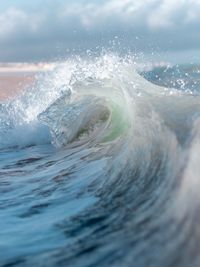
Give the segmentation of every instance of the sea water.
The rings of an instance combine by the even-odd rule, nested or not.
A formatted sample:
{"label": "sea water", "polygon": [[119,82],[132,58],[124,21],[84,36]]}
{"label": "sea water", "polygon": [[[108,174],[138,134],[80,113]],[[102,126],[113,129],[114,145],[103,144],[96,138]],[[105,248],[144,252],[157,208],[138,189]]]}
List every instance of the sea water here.
{"label": "sea water", "polygon": [[150,68],[136,64],[133,57],[121,57],[111,54],[105,54],[101,56],[87,59],[77,57],[56,64],[54,69],[37,77],[35,84],[15,99],[0,103],[0,266],[116,266],[156,267],[161,266],[199,266],[200,262],[199,250],[200,244],[199,216],[200,202],[199,188],[200,184],[200,65],[161,66],[157,65]]}

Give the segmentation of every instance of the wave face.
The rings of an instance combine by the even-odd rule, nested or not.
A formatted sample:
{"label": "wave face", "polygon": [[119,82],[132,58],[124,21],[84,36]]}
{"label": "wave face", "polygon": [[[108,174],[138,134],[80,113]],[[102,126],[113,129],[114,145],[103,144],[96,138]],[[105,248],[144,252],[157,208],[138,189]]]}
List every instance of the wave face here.
{"label": "wave face", "polygon": [[[195,90],[185,88],[183,84],[175,89],[156,85],[148,81],[137,73],[137,65],[132,58],[122,58],[112,55],[105,55],[97,58],[85,59],[78,58],[57,64],[54,70],[38,77],[34,86],[16,99],[0,105],[0,167],[0,262],[1,266],[150,266],[199,266],[200,258],[198,249],[200,245],[199,217],[200,199],[199,195],[200,177],[200,101],[199,88],[195,82]],[[155,82],[155,70],[141,73],[149,80]],[[161,68],[159,73],[165,76],[163,80],[164,85],[170,74]]]}

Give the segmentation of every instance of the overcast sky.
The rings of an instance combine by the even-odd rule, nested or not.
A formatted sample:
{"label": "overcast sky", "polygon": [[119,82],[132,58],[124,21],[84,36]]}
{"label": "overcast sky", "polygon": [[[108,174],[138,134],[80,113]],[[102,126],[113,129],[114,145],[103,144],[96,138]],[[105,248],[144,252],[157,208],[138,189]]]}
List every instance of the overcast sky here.
{"label": "overcast sky", "polygon": [[200,49],[200,0],[109,0],[105,1],[95,0],[35,0],[31,1],[23,0],[0,0],[0,61],[11,61],[44,60],[64,56],[68,51],[77,50],[93,49],[96,47],[104,47],[111,46],[113,42],[121,41],[121,48],[131,48],[132,50],[149,51],[155,50],[166,51],[170,51],[191,50]]}

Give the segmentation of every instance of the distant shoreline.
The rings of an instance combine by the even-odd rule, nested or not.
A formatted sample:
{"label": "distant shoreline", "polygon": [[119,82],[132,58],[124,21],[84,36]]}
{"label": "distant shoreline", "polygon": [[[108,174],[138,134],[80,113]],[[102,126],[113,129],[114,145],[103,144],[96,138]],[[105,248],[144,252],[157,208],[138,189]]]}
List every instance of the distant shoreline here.
{"label": "distant shoreline", "polygon": [[6,101],[6,100],[14,98],[29,86],[33,85],[35,80],[35,75],[40,72],[43,72],[51,70],[55,67],[54,63],[1,63],[0,61],[0,101]]}
{"label": "distant shoreline", "polygon": [[37,63],[1,63],[0,61],[0,73],[18,73],[22,72],[24,73],[35,72],[39,72],[51,70],[54,68],[55,64],[53,63],[43,63],[45,62]]}
{"label": "distant shoreline", "polygon": [[5,73],[0,73],[0,101],[7,101],[5,100],[11,99],[15,97],[26,88],[29,86],[33,85],[35,80],[35,74],[31,73],[32,74],[26,74],[22,72],[15,73],[11,73],[3,72]]}

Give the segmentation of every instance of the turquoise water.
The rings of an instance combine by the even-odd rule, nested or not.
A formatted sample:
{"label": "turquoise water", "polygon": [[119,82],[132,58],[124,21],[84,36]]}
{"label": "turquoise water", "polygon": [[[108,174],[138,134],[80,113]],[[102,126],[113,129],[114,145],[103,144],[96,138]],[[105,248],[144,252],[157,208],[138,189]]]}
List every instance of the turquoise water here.
{"label": "turquoise water", "polygon": [[148,70],[138,70],[133,58],[122,58],[107,54],[100,57],[89,59],[71,59],[57,64],[54,70],[39,76],[34,86],[14,100],[1,103],[0,130],[0,266],[159,266],[199,266],[199,257],[198,248],[200,244],[199,223],[199,172],[200,125],[199,66],[195,66],[153,67]]}

